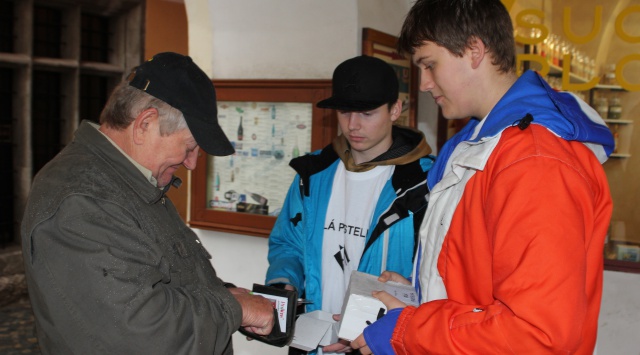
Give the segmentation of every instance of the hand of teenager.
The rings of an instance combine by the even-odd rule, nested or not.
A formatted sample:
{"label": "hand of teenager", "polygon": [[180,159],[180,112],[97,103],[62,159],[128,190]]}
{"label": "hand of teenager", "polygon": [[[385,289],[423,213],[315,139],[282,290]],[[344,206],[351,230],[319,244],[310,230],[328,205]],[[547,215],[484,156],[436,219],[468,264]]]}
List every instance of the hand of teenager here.
{"label": "hand of teenager", "polygon": [[328,353],[328,352],[343,353],[349,353],[353,350],[350,345],[349,341],[343,339],[339,339],[337,343],[332,344],[325,346],[322,348],[323,352]]}
{"label": "hand of teenager", "polygon": [[[341,339],[336,343],[332,344],[323,347],[323,352],[349,353],[353,351],[350,345],[349,341]],[[340,322],[341,318],[341,314],[335,314],[332,316],[333,320]]]}
{"label": "hand of teenager", "polygon": [[362,355],[367,355],[372,353],[364,338],[363,334],[360,334],[356,339],[352,341],[350,345],[351,345],[352,349],[359,350]]}
{"label": "hand of teenager", "polygon": [[373,291],[372,294],[373,296],[383,302],[388,310],[391,310],[397,308],[403,308],[407,306],[406,304],[390,294],[385,291]]}
{"label": "hand of teenager", "polygon": [[[362,355],[372,354],[371,348],[384,348],[383,354],[392,352],[390,341],[399,314],[406,305],[406,304],[388,293],[384,291],[374,291],[372,295],[384,303],[387,308],[387,314],[366,328],[365,331],[354,340],[350,344],[353,349],[358,349]],[[368,341],[377,341],[379,344],[368,344]]]}
{"label": "hand of teenager", "polygon": [[230,289],[230,291],[240,304],[243,312],[241,326],[246,328],[246,330],[259,335],[268,335],[271,331],[274,325],[275,320],[274,315],[274,310],[272,302],[264,297],[239,290]]}
{"label": "hand of teenager", "polygon": [[378,277],[378,281],[383,282],[391,281],[407,285],[411,285],[411,282],[407,279],[401,275],[395,272],[389,271],[385,271],[381,273],[382,274]]}

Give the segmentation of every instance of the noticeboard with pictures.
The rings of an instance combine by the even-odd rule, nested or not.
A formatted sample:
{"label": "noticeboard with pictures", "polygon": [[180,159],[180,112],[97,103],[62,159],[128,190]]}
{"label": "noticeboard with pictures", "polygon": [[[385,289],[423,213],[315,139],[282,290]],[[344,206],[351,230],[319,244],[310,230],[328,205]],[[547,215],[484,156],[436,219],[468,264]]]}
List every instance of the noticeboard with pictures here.
{"label": "noticeboard with pictures", "polygon": [[289,166],[290,159],[312,152],[327,145],[337,133],[337,126],[332,110],[316,108],[315,103],[331,95],[331,80],[221,80],[213,82],[216,88],[219,123],[235,149],[235,154],[223,157],[211,156],[200,150],[197,167],[192,174],[191,226],[227,232],[267,237],[281,208],[295,173]]}

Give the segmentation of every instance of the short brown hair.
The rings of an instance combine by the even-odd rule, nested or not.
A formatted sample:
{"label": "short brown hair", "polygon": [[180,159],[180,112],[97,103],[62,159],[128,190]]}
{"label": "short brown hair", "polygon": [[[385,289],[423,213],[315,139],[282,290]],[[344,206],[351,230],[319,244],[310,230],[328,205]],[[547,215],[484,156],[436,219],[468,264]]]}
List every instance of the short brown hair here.
{"label": "short brown hair", "polygon": [[416,50],[426,41],[432,42],[449,50],[452,54],[461,57],[473,38],[481,39],[492,56],[492,64],[498,66],[500,71],[507,73],[515,70],[515,45],[512,22],[509,13],[500,0],[417,0],[410,10],[403,24],[398,43],[398,50],[402,53],[414,54]]}

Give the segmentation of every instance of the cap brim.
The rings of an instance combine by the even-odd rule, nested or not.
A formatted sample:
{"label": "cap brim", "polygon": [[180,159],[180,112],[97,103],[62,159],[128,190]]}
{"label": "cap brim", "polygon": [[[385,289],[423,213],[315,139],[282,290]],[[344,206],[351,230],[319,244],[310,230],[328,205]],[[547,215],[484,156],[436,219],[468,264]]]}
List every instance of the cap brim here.
{"label": "cap brim", "polygon": [[195,119],[190,120],[186,119],[187,124],[198,145],[207,153],[210,155],[219,156],[226,156],[235,153],[235,150],[225,134],[217,123],[211,122],[205,122],[201,120]]}
{"label": "cap brim", "polygon": [[367,102],[348,100],[344,100],[333,97],[320,101],[315,105],[319,108],[324,108],[347,111],[366,111],[370,110],[375,109],[386,103],[384,102]]}

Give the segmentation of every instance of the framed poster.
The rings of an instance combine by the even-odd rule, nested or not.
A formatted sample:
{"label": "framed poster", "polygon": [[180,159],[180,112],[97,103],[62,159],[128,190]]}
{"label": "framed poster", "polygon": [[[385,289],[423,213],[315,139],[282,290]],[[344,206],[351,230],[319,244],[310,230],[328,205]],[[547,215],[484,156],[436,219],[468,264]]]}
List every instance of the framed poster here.
{"label": "framed poster", "polygon": [[191,200],[191,226],[228,232],[268,237],[283,204],[286,194],[296,173],[288,164],[291,159],[322,148],[329,143],[337,133],[337,125],[332,110],[316,108],[315,103],[331,95],[331,80],[222,80],[213,82],[216,89],[219,124],[235,148],[235,153],[229,156],[221,157],[211,156],[200,150],[197,167],[193,172],[193,194]]}
{"label": "framed poster", "polygon": [[379,58],[390,64],[395,70],[398,76],[399,86],[399,96],[403,103],[402,113],[400,117],[397,121],[397,124],[416,128],[417,93],[418,91],[418,72],[416,67],[412,63],[410,58],[399,54],[397,50],[397,37],[369,28],[363,28],[362,41],[362,54]]}

